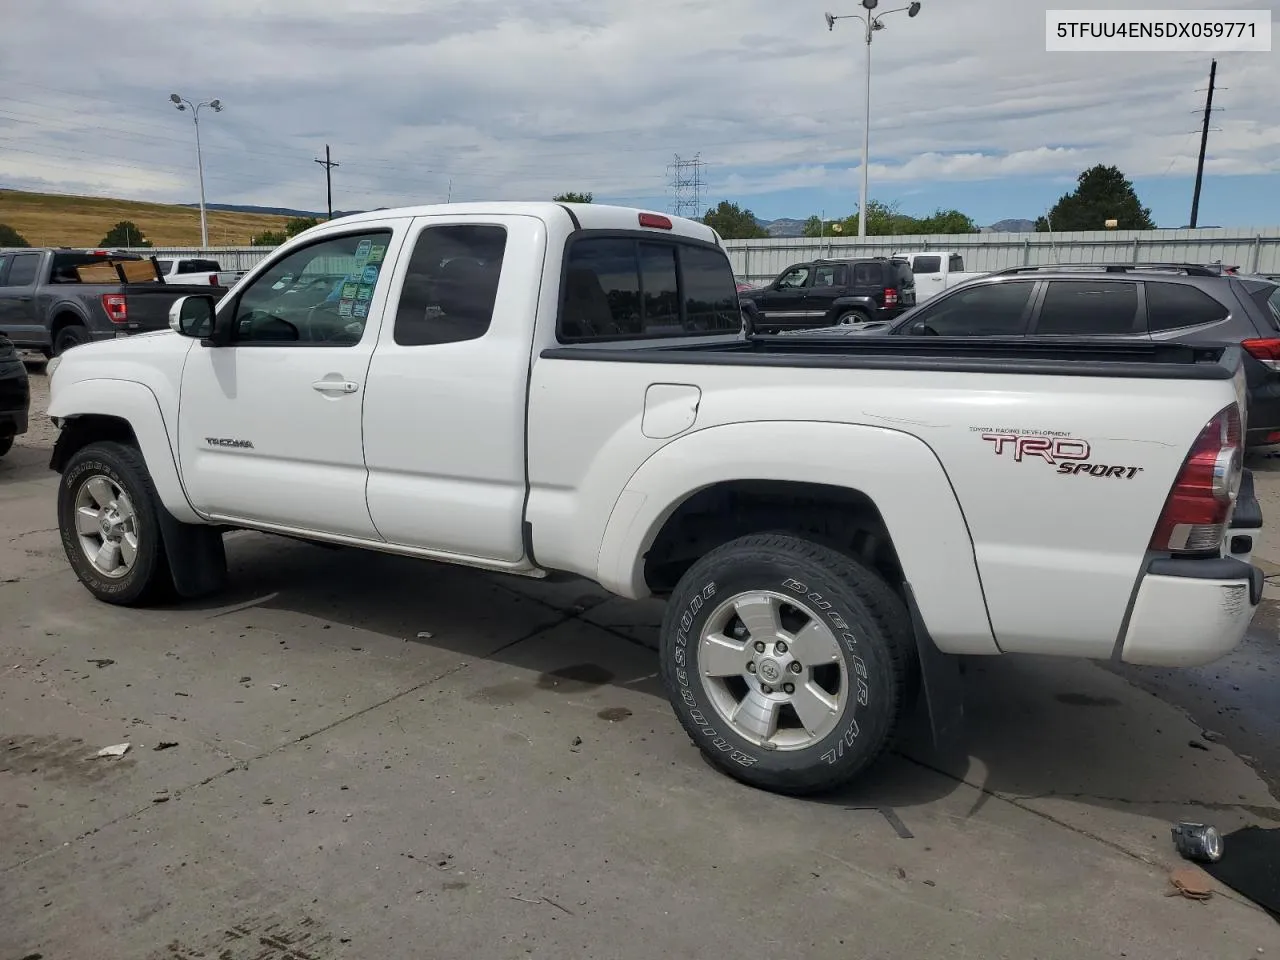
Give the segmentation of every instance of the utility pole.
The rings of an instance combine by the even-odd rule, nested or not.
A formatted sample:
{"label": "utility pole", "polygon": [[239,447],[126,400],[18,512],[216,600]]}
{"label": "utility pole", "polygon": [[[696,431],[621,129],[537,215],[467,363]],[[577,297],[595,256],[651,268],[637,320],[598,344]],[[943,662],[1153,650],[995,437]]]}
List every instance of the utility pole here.
{"label": "utility pole", "polygon": [[1216,77],[1216,58],[1211,63],[1211,68],[1202,128],[1202,132],[1189,226],[1193,229],[1197,227],[1198,215],[1207,145]]}
{"label": "utility pole", "polygon": [[332,220],[333,215],[331,173],[332,168],[340,166],[340,163],[330,160],[330,147],[326,143],[324,160],[316,159],[313,161],[324,167],[326,172],[326,180],[327,202],[328,219]]}

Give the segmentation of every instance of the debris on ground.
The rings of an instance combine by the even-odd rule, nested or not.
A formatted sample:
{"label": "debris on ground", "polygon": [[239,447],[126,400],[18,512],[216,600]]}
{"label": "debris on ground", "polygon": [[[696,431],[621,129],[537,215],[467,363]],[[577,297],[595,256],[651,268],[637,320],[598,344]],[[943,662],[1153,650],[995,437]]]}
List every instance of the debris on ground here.
{"label": "debris on ground", "polygon": [[92,758],[117,757],[123,757],[131,747],[131,743],[122,743],[105,747],[98,751]]}
{"label": "debris on ground", "polygon": [[1201,733],[1203,739],[1209,742],[1220,742],[1222,739],[1222,735],[1216,731],[1208,729],[1204,729]]}
{"label": "debris on ground", "polygon": [[1204,743],[1196,740],[1188,741],[1188,746],[1194,749],[1205,751],[1209,749]]}
{"label": "debris on ground", "polygon": [[161,741],[152,749],[155,751],[161,751],[173,748],[179,745],[177,741]]}
{"label": "debris on ground", "polygon": [[417,633],[417,638],[420,639],[428,640],[433,638],[433,633],[426,631],[421,631]]}
{"label": "debris on ground", "polygon": [[1182,867],[1173,871],[1170,876],[1170,882],[1174,889],[1167,893],[1167,897],[1181,896],[1187,899],[1202,901],[1212,898],[1213,889],[1209,877],[1196,867]]}
{"label": "debris on ground", "polygon": [[1280,920],[1280,828],[1264,828],[1256,826],[1246,826],[1222,838],[1224,852],[1220,861],[1205,865],[1206,872],[1220,883],[1263,908],[1275,919]]}
{"label": "debris on ground", "polygon": [[85,662],[93,663],[100,669],[114,664],[116,662],[112,659],[106,658],[97,658],[95,659],[89,659]]}
{"label": "debris on ground", "polygon": [[570,747],[571,752],[579,752],[579,749],[583,742],[582,738],[576,735],[571,742]]}
{"label": "debris on ground", "polygon": [[241,676],[238,682],[243,683],[247,683],[251,682],[251,676]]}
{"label": "debris on ground", "polygon": [[1217,862],[1221,857],[1224,847],[1222,838],[1216,829],[1206,824],[1183,821],[1171,828],[1172,840],[1177,851],[1185,859],[1205,863]]}
{"label": "debris on ground", "polygon": [[274,690],[280,690],[287,685],[283,683],[271,683],[270,687]]}

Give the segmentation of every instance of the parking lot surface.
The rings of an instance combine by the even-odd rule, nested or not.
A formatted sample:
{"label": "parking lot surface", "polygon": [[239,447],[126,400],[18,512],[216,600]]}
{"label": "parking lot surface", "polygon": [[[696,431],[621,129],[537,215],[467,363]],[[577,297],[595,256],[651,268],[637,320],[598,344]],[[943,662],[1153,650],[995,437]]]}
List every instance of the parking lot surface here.
{"label": "parking lot surface", "polygon": [[[742,787],[705,766],[671,714],[656,678],[657,603],[625,603],[584,582],[545,583],[238,532],[228,537],[232,589],[213,600],[139,611],[96,604],[68,570],[54,527],[55,476],[46,467],[52,434],[41,424],[0,466],[0,958],[321,959],[343,957],[701,957],[724,952],[793,957],[1106,958],[1246,957],[1280,952],[1280,924],[1226,889],[1205,904],[1165,896],[1176,859],[1168,826],[1179,819],[1207,820],[1222,829],[1280,822],[1280,808],[1265,778],[1275,776],[1275,602],[1269,598],[1244,649],[1219,665],[1186,673],[1114,671],[1091,663],[1023,658],[969,661],[966,675],[970,732],[965,756],[936,756],[918,727],[853,788],[834,796],[795,801]],[[1264,459],[1257,470],[1266,515],[1273,515],[1280,477]],[[103,746],[130,744],[122,758],[93,758]],[[48,389],[33,375],[37,406]]]}

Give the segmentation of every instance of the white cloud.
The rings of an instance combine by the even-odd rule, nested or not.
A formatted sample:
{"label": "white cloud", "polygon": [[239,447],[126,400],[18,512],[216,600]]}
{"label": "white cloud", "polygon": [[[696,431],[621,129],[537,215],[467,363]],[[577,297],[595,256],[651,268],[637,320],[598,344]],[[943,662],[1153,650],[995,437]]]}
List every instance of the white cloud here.
{"label": "white cloud", "polygon": [[[171,88],[191,98],[222,97],[228,109],[202,119],[209,200],[316,207],[323,198],[323,173],[312,161],[328,142],[335,151],[335,203],[349,208],[443,199],[451,184],[454,198],[529,198],[573,188],[613,197],[661,197],[671,155],[702,153],[714,199],[813,187],[857,191],[865,48],[855,20],[827,31],[821,17],[826,0],[645,1],[507,0],[272,0],[209,0],[162,18],[140,0],[105,6],[91,0],[55,4],[30,4],[6,23],[0,82],[0,183],[194,202],[192,123],[166,101]],[[1207,55],[1047,54],[1044,49],[1044,4],[1026,0],[927,0],[919,18],[892,15],[873,43],[872,183],[900,184],[903,196],[921,182],[1070,177],[1092,162],[1117,163],[1130,177],[1184,175],[1193,168]],[[1219,55],[1220,106],[1207,169],[1220,175],[1280,172],[1280,61],[1267,54]],[[1162,0],[1161,7],[1233,7],[1238,0]],[[835,12],[858,10],[855,0],[840,0]],[[1076,0],[1072,6],[1115,6]]]}

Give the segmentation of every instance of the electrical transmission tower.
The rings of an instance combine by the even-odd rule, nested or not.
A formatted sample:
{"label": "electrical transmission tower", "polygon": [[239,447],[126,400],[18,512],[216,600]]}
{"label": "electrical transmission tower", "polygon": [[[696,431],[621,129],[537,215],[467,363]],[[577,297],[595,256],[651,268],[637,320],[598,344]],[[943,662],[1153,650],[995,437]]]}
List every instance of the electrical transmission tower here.
{"label": "electrical transmission tower", "polygon": [[697,153],[692,159],[683,159],[677,154],[668,166],[669,187],[671,196],[671,212],[678,216],[684,216],[696,219],[701,215],[702,193],[704,185],[702,170],[705,164]]}

